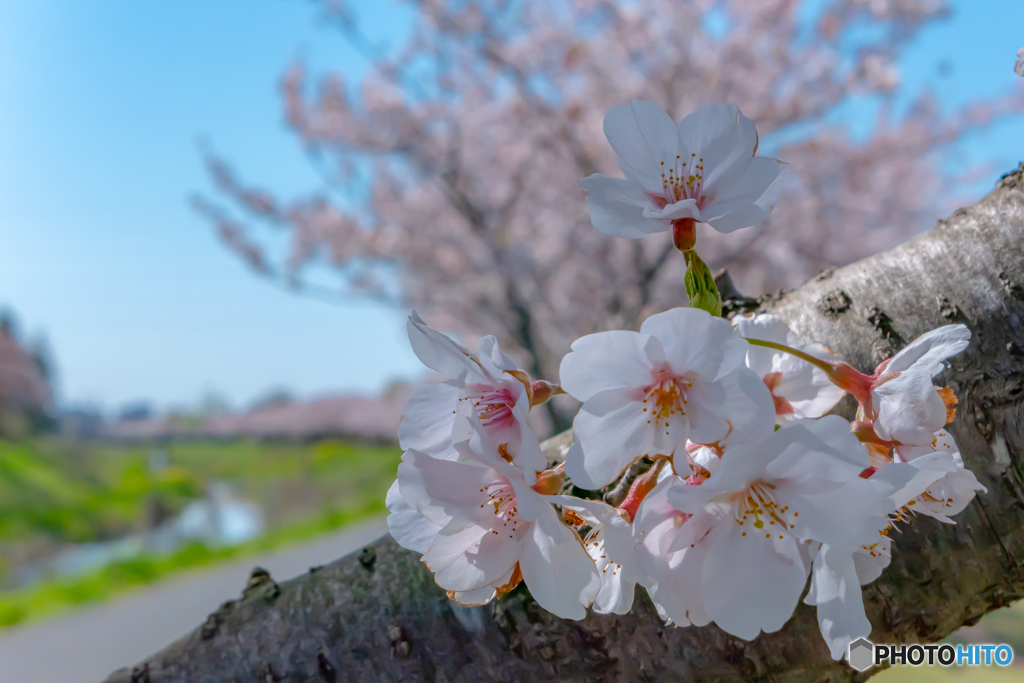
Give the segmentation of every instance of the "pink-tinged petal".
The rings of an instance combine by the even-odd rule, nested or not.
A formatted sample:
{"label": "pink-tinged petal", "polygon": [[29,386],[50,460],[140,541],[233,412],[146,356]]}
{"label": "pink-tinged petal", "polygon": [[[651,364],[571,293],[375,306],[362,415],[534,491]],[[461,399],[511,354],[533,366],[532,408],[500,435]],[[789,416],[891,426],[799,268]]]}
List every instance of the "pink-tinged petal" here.
{"label": "pink-tinged petal", "polygon": [[598,173],[577,181],[578,186],[588,193],[585,201],[590,209],[591,222],[596,229],[606,235],[629,238],[639,238],[652,234],[669,230],[671,226],[671,219],[658,215],[647,217],[644,212],[655,206],[650,196],[637,182],[626,179],[608,178]]}
{"label": "pink-tinged petal", "polygon": [[560,523],[553,508],[548,504],[524,544],[520,564],[523,579],[537,603],[543,608],[559,617],[580,620],[586,616],[586,607],[591,604],[600,590],[601,581],[595,566],[576,533]]}
{"label": "pink-tinged petal", "polygon": [[446,336],[431,328],[413,311],[408,320],[407,329],[412,349],[423,364],[432,369],[448,376],[460,383],[468,381],[473,382],[488,381],[483,369],[472,353]]}
{"label": "pink-tinged petal", "polygon": [[416,390],[407,404],[398,428],[398,436],[400,445],[403,450],[417,450],[432,456],[447,459],[454,459],[457,455],[452,448],[452,436],[459,404],[459,399],[465,392],[446,383],[427,384]]}
{"label": "pink-tinged petal", "polygon": [[573,426],[576,443],[566,456],[566,473],[576,486],[590,490],[596,490],[614,481],[625,468],[638,458],[648,454],[653,444],[655,426],[649,423],[648,414],[642,411],[643,404],[623,390],[609,390],[596,395],[586,401],[575,418]]}
{"label": "pink-tinged petal", "polygon": [[662,193],[661,161],[667,165],[674,164],[677,157],[686,152],[681,146],[675,124],[669,116],[655,104],[638,100],[630,100],[629,104],[613,106],[606,114],[604,121],[604,132],[616,155],[620,166],[627,177],[641,185],[647,192]]}
{"label": "pink-tinged petal", "polygon": [[908,371],[872,390],[872,406],[878,416],[874,424],[875,433],[882,439],[896,441],[908,445],[929,445],[932,441],[935,433],[946,424],[946,406],[931,382],[931,376],[924,372]]}
{"label": "pink-tinged petal", "polygon": [[945,360],[962,352],[969,344],[972,332],[962,324],[944,326],[930,331],[922,335],[893,357],[886,367],[884,372],[905,372],[912,369],[932,377],[942,371]]}
{"label": "pink-tinged petal", "polygon": [[727,186],[720,182],[708,190],[708,198],[702,211],[703,221],[719,232],[726,233],[758,224],[766,220],[780,200],[788,165],[778,160],[762,157],[754,157],[751,161],[745,173]]}
{"label": "pink-tinged petal", "polygon": [[728,179],[734,175],[737,165],[742,169],[754,155],[758,138],[753,122],[741,113],[734,104],[715,104],[702,107],[685,117],[678,125],[678,134],[683,144],[702,159],[704,182],[705,187],[712,186],[719,179]]}
{"label": "pink-tinged petal", "polygon": [[507,573],[519,559],[524,547],[524,539],[530,536],[533,524],[520,524],[512,531],[498,523],[493,523],[497,518],[486,511],[468,510],[456,516],[438,533],[422,560],[434,574],[437,584],[446,590],[466,591],[482,588]]}
{"label": "pink-tinged petal", "polygon": [[709,381],[715,381],[744,364],[748,344],[724,319],[711,316],[707,311],[691,308],[676,308],[648,317],[641,326],[640,332],[657,338],[664,350],[665,358],[676,374],[693,373]]}
{"label": "pink-tinged petal", "polygon": [[870,635],[871,625],[866,616],[860,584],[852,557],[849,552],[839,551],[824,544],[815,560],[810,593],[804,602],[817,606],[817,616],[820,630],[834,660],[840,661],[847,652],[849,644],[858,639]]}
{"label": "pink-tinged petal", "polygon": [[478,507],[487,500],[487,494],[480,491],[492,484],[505,481],[494,469],[464,463],[436,459],[415,451],[409,451],[404,454],[398,469],[398,478],[401,494],[409,504],[428,519],[437,524],[446,524],[450,518],[464,510]]}
{"label": "pink-tinged petal", "polygon": [[560,367],[560,379],[562,388],[575,399],[585,402],[600,392],[616,389],[636,389],[651,383],[653,369],[665,359],[659,342],[648,335],[630,331],[618,330],[587,335],[573,342],[571,352],[564,357]]}
{"label": "pink-tinged petal", "polygon": [[421,554],[427,552],[432,541],[442,527],[430,521],[406,502],[399,490],[399,484],[397,479],[388,490],[386,498],[386,505],[390,513],[387,519],[388,530],[397,543],[404,548],[417,552]]}
{"label": "pink-tinged petal", "polygon": [[768,633],[779,630],[790,618],[802,594],[808,574],[794,539],[787,533],[781,540],[776,533],[767,538],[764,534],[752,533],[742,536],[743,529],[730,518],[715,526],[697,546],[707,548],[700,576],[706,611],[720,628],[741,638],[752,640],[762,631]]}

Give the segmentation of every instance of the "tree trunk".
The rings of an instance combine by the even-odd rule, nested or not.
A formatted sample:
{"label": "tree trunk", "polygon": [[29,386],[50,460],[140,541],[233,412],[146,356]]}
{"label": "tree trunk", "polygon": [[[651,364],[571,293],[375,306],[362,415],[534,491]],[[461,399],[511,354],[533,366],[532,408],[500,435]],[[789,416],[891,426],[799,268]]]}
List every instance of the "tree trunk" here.
{"label": "tree trunk", "polygon": [[[562,681],[708,680],[843,681],[867,677],[829,658],[812,609],[801,604],[784,629],[747,643],[714,627],[665,627],[641,588],[629,616],[590,615],[582,622],[562,620],[541,610],[522,586],[491,605],[463,609],[448,599],[416,556],[386,537],[358,552],[281,585],[256,572],[239,600],[227,602],[200,627],[135,668],[116,671],[108,682],[307,681]],[[764,298],[760,308],[781,315],[802,338],[823,342],[856,367],[867,371],[923,332],[946,323],[963,322],[974,332],[970,347],[935,382],[952,387],[961,401],[951,428],[967,464],[987,488],[958,518],[955,527],[922,516],[904,524],[895,539],[891,566],[864,593],[874,643],[933,642],[1024,595],[1024,407],[1024,163],[1017,172],[1007,175],[986,198],[893,250],[817,277],[796,291]],[[544,444],[551,457],[563,453],[572,438],[568,432]],[[839,409],[852,416],[849,396]]]}

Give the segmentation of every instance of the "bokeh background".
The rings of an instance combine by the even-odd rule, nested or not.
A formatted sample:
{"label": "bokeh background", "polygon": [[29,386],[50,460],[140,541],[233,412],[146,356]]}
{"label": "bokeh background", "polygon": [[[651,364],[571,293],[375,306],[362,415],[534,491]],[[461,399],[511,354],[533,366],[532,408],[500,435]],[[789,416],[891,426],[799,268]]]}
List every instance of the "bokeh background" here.
{"label": "bokeh background", "polygon": [[[681,266],[664,234],[640,242],[605,238],[592,229],[576,179],[594,172],[618,173],[600,126],[606,108],[633,97],[655,101],[677,118],[708,102],[734,101],[759,126],[760,153],[781,158],[793,167],[782,202],[766,225],[725,236],[701,232],[697,246],[713,270],[726,268],[742,293],[755,297],[892,246],[984,194],[1024,157],[1024,81],[1013,73],[1014,51],[1024,43],[1024,5],[1018,0],[536,0],[467,2],[460,0],[176,0],[172,2],[0,0],[0,638],[48,638],[47,628],[159,589],[180,575],[195,577],[264,552],[290,553],[379,515],[399,457],[394,433],[404,402],[418,384],[432,379],[407,347],[403,319],[412,308],[471,347],[481,334],[494,334],[533,375],[556,381],[558,363],[575,337],[601,329],[628,328],[684,299]],[[1024,654],[1024,612],[1013,606],[954,636],[962,642],[1009,642]],[[1024,658],[1016,669],[887,672],[887,680],[1020,680]],[[566,400],[535,417],[537,430],[548,433],[570,424],[573,406]],[[101,660],[97,670],[135,663]]]}

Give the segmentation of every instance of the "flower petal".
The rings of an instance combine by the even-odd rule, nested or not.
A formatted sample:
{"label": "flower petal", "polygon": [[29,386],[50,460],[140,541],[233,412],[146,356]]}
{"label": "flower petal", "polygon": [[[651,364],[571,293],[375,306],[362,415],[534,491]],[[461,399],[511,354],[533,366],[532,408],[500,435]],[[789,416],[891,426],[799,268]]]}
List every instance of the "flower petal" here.
{"label": "flower petal", "polygon": [[719,232],[726,233],[758,224],[766,220],[780,200],[788,165],[778,160],[764,157],[754,157],[742,175],[727,185],[720,181],[714,188],[709,188],[705,205],[702,211],[703,221]]}
{"label": "flower petal", "polygon": [[521,524],[507,534],[502,530],[490,528],[497,517],[485,509],[478,514],[471,510],[460,512],[438,533],[422,560],[434,574],[437,584],[446,590],[467,591],[484,587],[505,574],[518,561],[524,546],[524,539],[528,538],[535,524]]}
{"label": "flower petal", "polygon": [[945,425],[947,412],[944,402],[932,384],[929,373],[910,370],[904,372],[897,377],[876,387],[872,392],[872,408],[878,412],[873,428],[880,438],[899,442],[906,445],[927,445],[933,441],[935,433]]}
{"label": "flower petal", "polygon": [[588,193],[585,201],[590,209],[591,222],[596,229],[605,235],[630,238],[638,238],[655,233],[669,230],[671,226],[671,218],[658,215],[648,217],[644,211],[655,206],[648,192],[634,180],[609,178],[599,174],[594,174],[586,178],[577,181],[578,186]]}
{"label": "flower petal", "polygon": [[905,372],[911,369],[927,374],[930,378],[942,371],[945,360],[962,352],[969,344],[972,332],[962,324],[944,326],[930,331],[922,335],[893,357],[886,367],[884,372]]}
{"label": "flower petal", "polygon": [[773,534],[770,539],[758,534],[741,535],[742,528],[730,519],[717,524],[697,546],[707,548],[700,576],[706,611],[719,627],[727,632],[750,641],[762,631],[769,633],[779,630],[789,619],[798,603],[806,582],[807,572],[794,539],[787,534],[782,540]]}
{"label": "flower petal", "polygon": [[390,513],[387,519],[388,530],[397,543],[404,548],[423,554],[428,550],[433,539],[442,527],[430,521],[406,502],[399,490],[399,484],[397,479],[388,490],[386,498],[386,505]]}
{"label": "flower petal", "polygon": [[609,390],[592,397],[584,403],[574,420],[573,427],[576,443],[566,456],[566,473],[578,487],[590,490],[596,490],[614,481],[622,471],[638,458],[648,454],[653,444],[656,426],[652,426],[642,408],[642,403],[623,390]]}
{"label": "flower petal", "polygon": [[550,505],[546,505],[537,524],[532,524],[532,532],[524,544],[520,565],[523,578],[533,597],[541,607],[560,617],[581,620],[586,616],[586,607],[590,605],[600,590],[601,582],[595,566],[576,533],[560,523],[554,510]]}
{"label": "flower petal", "polygon": [[871,626],[865,614],[860,583],[852,556],[848,553],[823,545],[814,561],[811,588],[805,602],[817,606],[817,616],[820,630],[834,660],[840,661],[847,652],[849,644],[858,639],[870,636]]}
{"label": "flower petal", "polygon": [[488,498],[479,490],[504,479],[494,470],[464,463],[436,459],[416,451],[409,451],[404,454],[398,469],[398,480],[401,494],[410,506],[436,524],[446,525],[451,517],[468,508],[475,508]]}
{"label": "flower petal", "polygon": [[677,130],[671,118],[655,104],[639,100],[630,100],[628,104],[613,106],[606,114],[604,121],[604,132],[615,153],[620,166],[627,177],[640,184],[648,192],[662,194],[661,162],[674,165],[677,156],[683,154]]}
{"label": "flower petal", "polygon": [[453,379],[458,383],[473,382],[477,383],[493,381],[493,378],[488,377],[476,356],[450,338],[428,326],[414,310],[408,318],[407,329],[413,351],[424,365]]}
{"label": "flower petal", "polygon": [[403,450],[416,450],[432,456],[447,459],[455,459],[458,455],[452,448],[452,437],[460,398],[464,395],[463,391],[446,383],[435,383],[420,387],[412,395],[407,404],[398,427],[398,436],[400,445]]}
{"label": "flower petal", "polygon": [[630,331],[617,330],[587,335],[573,342],[570,353],[564,357],[560,367],[560,379],[562,388],[574,398],[584,402],[600,392],[613,389],[634,389],[650,384],[654,367],[664,361],[664,353],[659,342],[648,335]]}
{"label": "flower petal", "polygon": [[704,187],[711,185],[719,178],[728,178],[737,166],[744,167],[754,155],[758,139],[754,123],[741,113],[736,106],[731,104],[715,104],[702,107],[682,119],[678,126],[679,138],[689,150],[701,157],[704,170]]}
{"label": "flower petal", "polygon": [[676,374],[694,373],[710,381],[715,381],[744,364],[748,344],[724,319],[711,316],[707,311],[693,308],[675,308],[646,318],[639,331],[657,338],[664,350],[665,358]]}

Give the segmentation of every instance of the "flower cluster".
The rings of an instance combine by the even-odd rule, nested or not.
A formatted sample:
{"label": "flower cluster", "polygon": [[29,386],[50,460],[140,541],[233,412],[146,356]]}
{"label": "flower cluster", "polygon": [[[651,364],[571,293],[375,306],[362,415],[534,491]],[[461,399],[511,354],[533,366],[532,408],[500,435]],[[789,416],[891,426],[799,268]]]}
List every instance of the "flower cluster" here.
{"label": "flower cluster", "polygon": [[[949,524],[982,487],[965,465],[946,426],[956,414],[953,390],[932,384],[947,359],[967,348],[971,332],[962,325],[948,325],[924,334],[869,375],[858,372],[821,344],[802,340],[778,317],[763,314],[727,320],[714,314],[721,309],[695,303],[710,278],[697,272],[690,306],[651,315],[637,331],[607,331],[579,338],[560,364],[561,386],[533,379],[501,351],[494,337],[483,337],[476,355],[411,315],[408,330],[413,349],[424,364],[450,379],[418,389],[407,408],[398,434],[405,453],[387,500],[389,530],[400,545],[417,552],[450,598],[464,605],[482,605],[524,583],[539,605],[561,617],[582,620],[588,607],[599,613],[628,613],[637,583],[645,588],[663,618],[678,626],[714,624],[744,640],[782,628],[801,600],[816,608],[821,632],[834,658],[841,659],[849,643],[871,633],[860,591],[889,565],[893,527],[920,513]],[[610,110],[605,127],[627,179],[584,179],[595,228],[629,237],[670,229],[691,270],[707,269],[694,252],[696,222],[727,232],[762,221],[779,197],[782,163],[754,156],[758,139],[751,122],[731,106],[707,107],[684,119],[678,128],[654,104],[635,102]],[[562,464],[548,463],[525,418],[530,408],[563,391],[583,403],[573,423],[575,442]],[[619,505],[565,494],[580,489],[598,492],[624,478],[628,493]],[[860,403],[854,423],[829,412],[847,392]]]}

